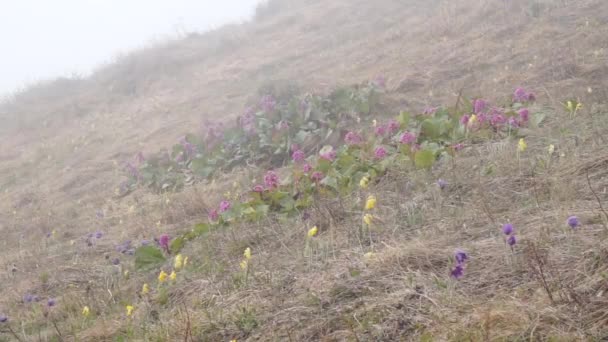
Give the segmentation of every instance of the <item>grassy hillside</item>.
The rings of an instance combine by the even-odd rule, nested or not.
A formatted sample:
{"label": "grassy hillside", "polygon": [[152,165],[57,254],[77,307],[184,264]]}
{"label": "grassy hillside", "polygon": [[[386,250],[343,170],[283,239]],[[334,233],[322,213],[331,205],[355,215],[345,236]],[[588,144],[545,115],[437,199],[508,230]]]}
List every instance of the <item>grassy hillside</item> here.
{"label": "grassy hillside", "polygon": [[[188,37],[136,52],[102,68],[87,79],[61,79],[31,87],[0,105],[2,148],[0,154],[0,229],[2,236],[0,313],[9,319],[0,325],[0,339],[29,341],[180,341],[282,340],[292,341],[599,340],[608,334],[606,308],[606,232],[608,228],[605,136],[608,90],[608,4],[600,0],[560,1],[284,1],[260,9],[254,21]],[[159,150],[178,145],[162,174],[183,179],[183,188],[150,187],[150,166]],[[236,119],[255,107],[257,136],[250,137]],[[220,122],[227,128],[216,149],[210,147],[208,128]],[[290,162],[297,143],[314,170],[302,173],[302,164]],[[258,193],[251,188],[264,182],[269,170],[277,171],[278,183]],[[518,87],[534,92],[536,100],[514,99],[513,90]],[[332,144],[337,159],[319,156],[319,148]],[[176,280],[159,281],[159,272],[177,269]],[[346,131],[356,133],[362,141],[353,145],[344,140]],[[170,246],[151,247],[164,233],[170,237]],[[221,201],[229,201],[232,207],[214,218]],[[174,265],[177,251],[188,258],[187,265]],[[396,128],[386,135],[377,129],[393,122]],[[465,251],[469,259],[460,264],[454,250]],[[199,154],[180,160],[191,144]],[[403,132],[411,132],[417,140],[403,144]],[[516,233],[502,234],[506,223],[514,224]],[[374,208],[364,209],[369,196],[376,197]],[[482,109],[474,107],[480,98],[490,103]],[[133,156],[141,152],[145,158],[136,165]],[[127,161],[138,169],[128,176]],[[298,119],[311,112],[313,119]],[[249,247],[251,260],[242,254]],[[266,106],[270,94],[275,105]]]}

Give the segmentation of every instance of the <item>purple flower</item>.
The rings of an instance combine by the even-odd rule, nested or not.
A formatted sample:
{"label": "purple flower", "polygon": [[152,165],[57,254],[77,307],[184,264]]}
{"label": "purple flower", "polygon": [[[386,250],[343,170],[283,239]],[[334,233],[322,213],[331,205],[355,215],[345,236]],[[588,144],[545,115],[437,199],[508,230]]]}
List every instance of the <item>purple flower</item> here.
{"label": "purple flower", "polygon": [[0,323],[5,323],[9,321],[7,320],[9,320],[7,316],[3,314],[0,314]]}
{"label": "purple flower", "polygon": [[518,111],[518,112],[520,119],[523,122],[527,122],[529,119],[529,110],[525,108],[523,108]]}
{"label": "purple flower", "polygon": [[276,102],[274,98],[270,95],[264,95],[260,101],[260,107],[264,112],[269,113],[275,110],[276,106]]}
{"label": "purple flower", "polygon": [[468,124],[470,117],[469,115],[463,115],[460,119],[460,123],[465,126]]}
{"label": "purple flower", "polygon": [[231,203],[229,201],[225,200],[224,200],[220,202],[219,208],[219,212],[222,213],[226,212],[227,211],[231,208]]}
{"label": "purple flower", "polygon": [[517,239],[516,239],[515,235],[510,235],[508,239],[507,240],[507,244],[512,247],[517,243]]}
{"label": "purple flower", "polygon": [[389,121],[387,125],[387,129],[389,133],[389,134],[393,134],[397,132],[400,128],[400,123],[397,121],[393,119]]}
{"label": "purple flower", "polygon": [[302,220],[306,221],[306,220],[310,219],[311,216],[309,212],[308,211],[304,211],[306,212],[303,212],[302,216]]}
{"label": "purple flower", "polygon": [[567,219],[567,223],[572,229],[576,229],[580,224],[580,222],[577,216],[571,216]]}
{"label": "purple flower", "polygon": [[193,144],[187,141],[187,136],[186,138],[185,136],[181,138],[179,142],[182,146],[185,152],[188,157],[192,157],[196,152],[196,146]]}
{"label": "purple flower", "polygon": [[344,139],[346,144],[349,145],[357,145],[361,143],[362,142],[362,138],[356,133],[351,131],[346,134]]}
{"label": "purple flower", "polygon": [[312,166],[310,164],[306,163],[307,164],[304,164],[303,168],[303,172],[306,173],[310,173],[308,172],[312,171]]}
{"label": "purple flower", "polygon": [[139,178],[139,170],[136,166],[129,162],[125,165],[125,168],[128,174],[133,178]]}
{"label": "purple flower", "polygon": [[305,155],[304,151],[300,150],[295,150],[292,154],[292,160],[297,163],[302,161],[305,159]]}
{"label": "purple flower", "polygon": [[334,151],[332,147],[332,149],[324,153],[320,154],[321,158],[330,161],[334,161],[336,157],[336,154],[335,149]]}
{"label": "purple flower", "polygon": [[404,132],[400,138],[400,143],[404,144],[408,144],[408,145],[413,143],[416,141],[416,137],[413,133],[409,132]]}
{"label": "purple flower", "polygon": [[134,158],[136,163],[140,164],[140,165],[144,163],[145,162],[145,158],[142,152],[141,151],[137,153]]}
{"label": "purple flower", "polygon": [[534,94],[523,89],[524,88],[518,87],[514,92],[513,96],[513,100],[516,102],[521,102],[519,103],[535,101],[536,99]]}
{"label": "purple flower", "polygon": [[245,112],[240,118],[239,121],[240,126],[243,131],[249,134],[253,134],[256,133],[256,121],[255,112],[254,108],[249,107]]}
{"label": "purple flower", "polygon": [[[279,180],[278,175],[273,171],[268,171],[264,177],[264,182],[267,188],[270,189],[276,188],[278,186]],[[221,212],[224,212],[221,210],[220,208]]]}
{"label": "purple flower", "polygon": [[37,297],[31,294],[26,294],[23,299],[23,302],[26,303],[30,303],[34,302]]}
{"label": "purple flower", "polygon": [[119,258],[115,258],[112,260],[112,264],[114,265],[118,265],[120,264],[120,260]]}
{"label": "purple flower", "polygon": [[264,191],[264,187],[261,185],[257,185],[253,187],[253,191],[259,193],[265,192]]}
{"label": "purple flower", "polygon": [[461,264],[457,264],[451,272],[451,277],[457,279],[461,278],[464,274],[464,266]]}
{"label": "purple flower", "polygon": [[116,247],[116,249],[119,253],[126,254],[131,248],[132,250],[131,240],[128,240],[124,242]]}
{"label": "purple flower", "polygon": [[455,255],[455,259],[457,263],[458,264],[462,264],[468,259],[468,255],[464,251],[460,250],[456,250]]}
{"label": "purple flower", "polygon": [[441,179],[440,178],[437,182],[437,184],[441,190],[445,189],[446,188],[448,184],[445,180]]}
{"label": "purple flower", "polygon": [[374,154],[377,159],[381,159],[387,156],[387,152],[385,148],[381,146],[380,146],[376,148]]}
{"label": "purple flower", "polygon": [[485,100],[481,99],[478,99],[474,101],[473,105],[475,114],[479,114],[483,112],[486,108],[487,107],[487,103]]}
{"label": "purple flower", "polygon": [[165,234],[162,234],[159,238],[159,244],[161,248],[168,252],[169,250],[169,242],[170,240],[169,235]]}
{"label": "purple flower", "polygon": [[311,176],[312,181],[317,182],[321,181],[324,177],[323,173],[319,171],[315,171]]}
{"label": "purple flower", "polygon": [[151,243],[150,242],[149,240],[145,240],[145,239],[141,241],[141,246],[147,246]]}
{"label": "purple flower", "polygon": [[57,303],[55,299],[51,298],[49,298],[47,302],[47,306],[50,307],[54,307],[56,304]]}
{"label": "purple flower", "polygon": [[512,234],[514,230],[514,226],[512,224],[508,223],[503,225],[502,230],[505,235],[510,235]]}
{"label": "purple flower", "polygon": [[97,231],[95,234],[95,238],[100,239],[103,235],[104,234],[100,231]]}

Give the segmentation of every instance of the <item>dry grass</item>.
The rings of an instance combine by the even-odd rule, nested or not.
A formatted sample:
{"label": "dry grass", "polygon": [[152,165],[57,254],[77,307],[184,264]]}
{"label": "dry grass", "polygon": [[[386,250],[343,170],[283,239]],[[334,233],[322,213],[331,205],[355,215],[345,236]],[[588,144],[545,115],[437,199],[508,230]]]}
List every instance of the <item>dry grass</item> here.
{"label": "dry grass", "polygon": [[[606,216],[599,204],[608,209],[605,140],[607,125],[608,4],[600,0],[560,1],[358,1],[289,1],[283,10],[275,0],[254,22],[189,37],[133,53],[84,80],[61,80],[29,89],[0,106],[3,140],[0,155],[0,224],[2,255],[0,310],[21,321],[29,340],[50,340],[56,334],[49,320],[56,320],[68,341],[103,341],[133,332],[132,340],[184,340],[189,325],[195,340],[385,341],[410,340],[598,340],[608,334]],[[548,116],[542,127],[526,132],[529,148],[518,164],[513,141],[482,142],[468,147],[454,165],[441,165],[430,173],[394,170],[370,190],[378,196],[381,222],[372,233],[372,244],[356,234],[360,219],[359,193],[337,200],[324,199],[312,210],[309,223],[272,217],[261,223],[236,225],[188,245],[183,252],[192,258],[192,266],[167,295],[167,305],[139,298],[133,325],[124,319],[124,305],[132,303],[144,281],[153,284],[156,274],[123,274],[128,258],[119,266],[110,265],[117,242],[148,239],[165,232],[183,232],[202,219],[237,177],[243,189],[256,172],[241,170],[209,184],[200,184],[174,195],[155,196],[140,190],[122,199],[112,196],[121,175],[117,164],[136,151],[152,152],[171,143],[202,118],[235,117],[257,89],[271,81],[295,80],[302,88],[321,91],[381,74],[389,75],[389,101],[395,111],[453,102],[461,87],[471,96],[482,95],[501,102],[517,84],[535,89]],[[60,308],[47,321],[20,301],[25,293],[60,298]],[[463,280],[449,280],[452,251],[460,247],[471,255]],[[243,249],[250,245],[254,252],[253,274],[244,287],[238,265]],[[499,228],[506,221],[516,224],[519,243],[513,252],[505,247]],[[587,107],[571,120],[559,102],[577,96]],[[304,253],[304,235],[313,223],[321,228],[311,256]],[[577,214],[584,225],[575,233],[564,225],[566,217]],[[106,235],[90,248],[85,245],[86,234],[101,229]],[[83,305],[89,305],[96,316],[86,323],[79,314]],[[434,184],[437,178],[448,179],[449,187],[441,192]],[[557,150],[548,167],[546,148],[551,143]],[[104,219],[95,217],[101,208]]]}

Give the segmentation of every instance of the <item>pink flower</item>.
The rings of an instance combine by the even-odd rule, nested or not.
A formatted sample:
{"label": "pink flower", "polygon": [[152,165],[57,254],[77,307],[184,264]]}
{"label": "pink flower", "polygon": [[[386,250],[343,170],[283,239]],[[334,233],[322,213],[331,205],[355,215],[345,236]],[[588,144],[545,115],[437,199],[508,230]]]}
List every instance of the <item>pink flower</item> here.
{"label": "pink flower", "polygon": [[331,150],[321,154],[320,156],[324,159],[330,161],[334,161],[336,157],[336,153],[335,150],[331,149]]}
{"label": "pink flower", "polygon": [[303,168],[303,172],[306,173],[310,173],[308,172],[312,171],[312,166],[310,164],[306,163],[307,164],[304,164]]}
{"label": "pink flower", "polygon": [[264,191],[264,187],[261,185],[257,185],[253,187],[253,191],[259,193],[265,192]]}
{"label": "pink flower", "polygon": [[498,114],[493,114],[490,120],[490,124],[495,127],[498,127],[505,123],[506,123],[507,119],[506,118],[503,114],[500,114],[496,113]]}
{"label": "pink flower", "polygon": [[380,75],[379,75],[375,77],[375,78],[372,82],[372,84],[379,88],[385,88],[386,86],[386,79],[384,76]]}
{"label": "pink flower", "polygon": [[465,126],[468,124],[470,117],[469,115],[463,115],[460,119],[460,123]]}
{"label": "pink flower", "polygon": [[169,252],[169,242],[170,240],[169,235],[165,234],[162,234],[159,238],[159,244],[161,248],[168,252]]}
{"label": "pink flower", "polygon": [[529,119],[529,110],[525,108],[523,108],[519,110],[518,113],[522,122],[527,122]]}
{"label": "pink flower", "polygon": [[475,114],[479,114],[483,112],[486,108],[487,107],[487,103],[485,100],[481,99],[478,99],[474,101],[473,105]]}
{"label": "pink flower", "polygon": [[219,219],[219,215],[218,211],[214,209],[215,210],[210,211],[208,215],[208,217],[209,221],[214,222],[218,221]]}
{"label": "pink flower", "polygon": [[324,176],[322,172],[316,171],[311,176],[311,180],[315,182],[318,182],[324,178]]}
{"label": "pink flower", "polygon": [[428,107],[424,110],[423,114],[426,115],[434,115],[437,111],[440,108],[438,107]]}
{"label": "pink flower", "polygon": [[375,149],[375,153],[374,153],[376,158],[381,159],[387,156],[387,152],[385,148],[381,146],[380,146]]}
{"label": "pink flower", "polygon": [[356,133],[351,131],[346,134],[344,139],[346,144],[349,145],[356,145],[361,143],[362,142],[362,138]]}
{"label": "pink flower", "polygon": [[229,201],[225,200],[224,200],[220,202],[219,208],[219,212],[222,213],[226,212],[227,211],[231,208],[231,203]]}
{"label": "pink flower", "polygon": [[520,125],[517,119],[513,117],[511,117],[508,119],[508,123],[510,127],[515,128],[519,127]]}
{"label": "pink flower", "polygon": [[461,143],[457,143],[459,144],[456,144],[452,146],[455,151],[457,152],[463,149],[464,147],[465,146]]}
{"label": "pink flower", "polygon": [[273,171],[268,171],[264,177],[264,182],[267,188],[269,189],[273,189],[277,187],[279,182],[279,179],[277,174]]}
{"label": "pink flower", "polygon": [[397,121],[393,119],[388,122],[387,127],[389,134],[393,134],[400,130],[400,123]]}
{"label": "pink flower", "polygon": [[405,144],[411,144],[415,142],[416,141],[416,137],[413,133],[409,132],[404,132],[401,137],[400,139],[400,143]]}
{"label": "pink flower", "polygon": [[289,129],[289,123],[287,121],[283,120],[281,120],[277,125],[277,129],[280,130],[280,131]]}
{"label": "pink flower", "polygon": [[388,127],[385,125],[378,125],[375,129],[375,134],[382,137],[386,135],[387,133]]}
{"label": "pink flower", "polygon": [[514,91],[513,98],[514,102],[521,102],[519,103],[527,102],[531,102],[536,100],[534,93],[530,92],[528,92],[522,88],[520,87]]}
{"label": "pink flower", "polygon": [[305,158],[305,153],[301,150],[295,150],[292,154],[292,160],[297,163],[303,161]]}

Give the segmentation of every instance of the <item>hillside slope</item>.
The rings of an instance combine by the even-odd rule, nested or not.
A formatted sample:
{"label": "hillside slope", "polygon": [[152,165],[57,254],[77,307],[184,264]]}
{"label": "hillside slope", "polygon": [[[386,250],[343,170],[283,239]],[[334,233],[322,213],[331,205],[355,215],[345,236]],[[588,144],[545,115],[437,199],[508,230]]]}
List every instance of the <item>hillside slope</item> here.
{"label": "hillside slope", "polygon": [[[136,52],[98,70],[91,78],[75,80],[62,79],[32,87],[0,106],[2,149],[0,153],[0,229],[4,238],[1,308],[33,326],[24,336],[35,337],[34,326],[52,337],[54,328],[21,303],[24,292],[61,297],[65,303],[55,318],[73,340],[103,340],[120,335],[135,340],[147,338],[123,320],[122,308],[145,280],[149,282],[157,275],[136,274],[125,280],[123,268],[110,265],[115,245],[128,240],[184,231],[204,218],[239,173],[227,175],[176,194],[154,195],[143,189],[122,198],[115,197],[115,189],[124,178],[123,164],[141,150],[145,156],[171,145],[187,132],[196,132],[205,120],[232,122],[271,84],[294,84],[306,92],[325,93],[340,86],[359,83],[382,75],[388,79],[386,100],[392,113],[374,113],[379,119],[406,109],[415,113],[436,105],[454,106],[460,93],[467,97],[483,97],[500,104],[520,85],[536,91],[539,110],[549,114],[542,127],[526,132],[530,154],[519,159],[509,139],[473,144],[453,168],[443,164],[431,173],[394,170],[375,186],[384,220],[374,260],[361,260],[367,250],[349,234],[360,218],[347,212],[338,224],[332,218],[342,203],[322,202],[331,213],[318,213],[320,220],[330,215],[328,239],[314,261],[298,253],[307,222],[272,220],[229,228],[231,233],[216,233],[202,245],[188,246],[185,250],[197,264],[185,283],[168,294],[169,308],[159,313],[154,303],[140,302],[151,309],[144,320],[158,340],[183,340],[185,312],[191,315],[198,340],[240,339],[263,340],[484,340],[524,338],[576,340],[604,336],[607,322],[601,308],[605,303],[605,213],[597,206],[606,200],[604,135],[608,132],[605,117],[608,94],[608,3],[601,0],[559,1],[401,1],[272,1],[278,10],[241,25],[228,26]],[[236,287],[227,270],[238,264],[243,248],[252,245],[259,260],[258,278],[247,288]],[[475,256],[460,286],[445,282],[447,258],[454,248],[465,248]],[[489,228],[508,221],[522,227],[522,251],[511,256]],[[534,273],[544,260],[551,260],[550,281],[559,297],[547,299]],[[587,229],[576,237],[560,228],[566,217],[575,211]],[[553,168],[537,169],[549,143],[558,147],[559,160]],[[99,313],[95,326],[80,323],[79,309],[91,301]],[[563,111],[562,101],[575,98],[584,103],[584,115],[574,118]],[[98,229],[106,236],[93,246],[81,246],[81,241]],[[448,193],[435,192],[434,181],[440,176],[450,180]],[[491,178],[472,177],[484,170]]]}

